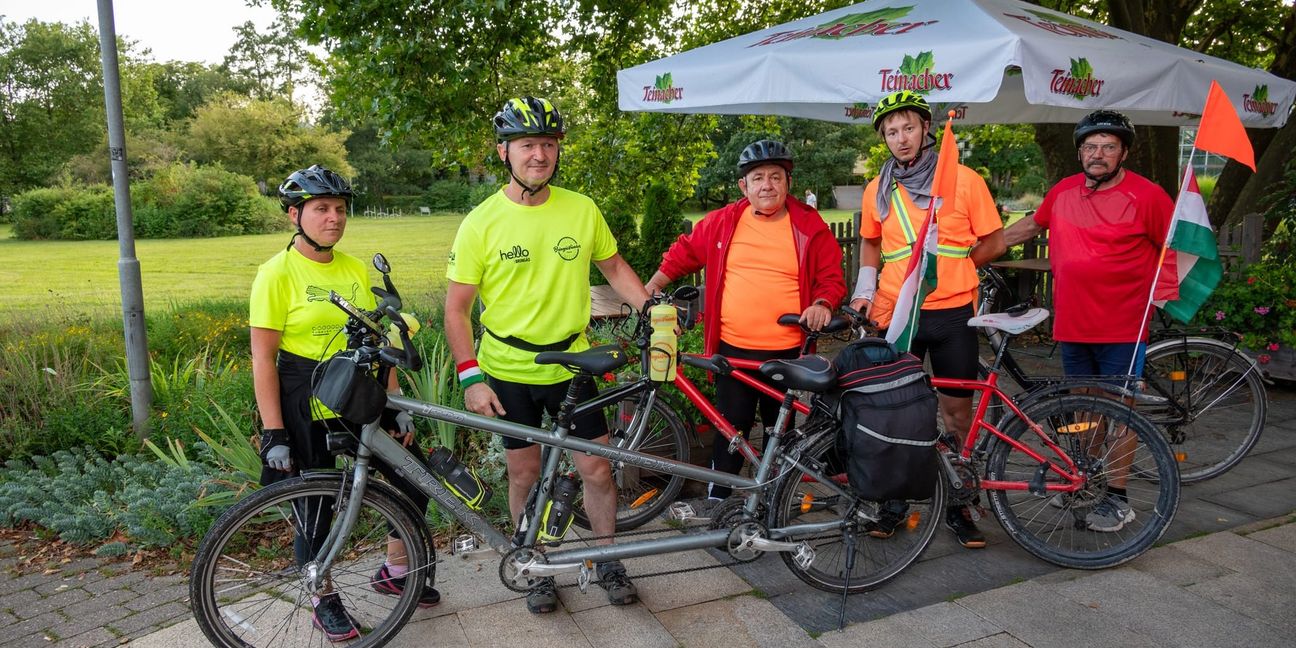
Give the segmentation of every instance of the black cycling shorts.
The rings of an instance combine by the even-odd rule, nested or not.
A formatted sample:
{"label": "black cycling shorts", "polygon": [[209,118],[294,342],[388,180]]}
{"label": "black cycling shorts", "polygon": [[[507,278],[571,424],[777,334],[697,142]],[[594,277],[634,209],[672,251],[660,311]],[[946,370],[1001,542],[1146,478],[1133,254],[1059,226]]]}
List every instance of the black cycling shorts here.
{"label": "black cycling shorts", "polygon": [[[555,418],[560,406],[566,396],[570,380],[548,385],[536,385],[507,381],[487,375],[487,382],[494,391],[506,413],[501,419],[511,422],[532,427],[540,427],[544,412]],[[592,411],[576,418],[569,435],[584,439],[595,439],[608,434],[607,424],[602,411]],[[597,397],[598,391],[593,382],[589,380],[580,388],[577,395],[577,403]],[[533,443],[500,435],[505,449],[518,449],[530,447]]]}
{"label": "black cycling shorts", "polygon": [[[921,360],[930,355],[933,376],[944,378],[976,380],[978,376],[978,362],[979,340],[976,329],[967,325],[968,320],[974,316],[972,304],[945,309],[922,310],[916,335],[912,341],[910,351]],[[968,389],[938,388],[939,393],[952,397],[971,397],[974,393]]]}

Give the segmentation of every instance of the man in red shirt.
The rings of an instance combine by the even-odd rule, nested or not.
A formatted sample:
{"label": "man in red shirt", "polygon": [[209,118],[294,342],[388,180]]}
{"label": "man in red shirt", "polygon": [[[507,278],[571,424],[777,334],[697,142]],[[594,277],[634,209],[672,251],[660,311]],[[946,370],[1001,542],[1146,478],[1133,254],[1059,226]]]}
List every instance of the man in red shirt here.
{"label": "man in red shirt", "polygon": [[[845,295],[841,250],[833,234],[817,212],[788,194],[793,161],[788,149],[782,143],[764,139],[750,144],[738,157],[739,187],[745,198],[708,214],[664,253],[659,269],[644,287],[651,293],[660,292],[669,282],[705,267],[704,354],[762,360],[797,357],[802,339],[801,330],[776,324],[780,314],[801,312],[801,321],[811,330],[821,330]],[[773,424],[780,403],[729,377],[716,376],[716,408],[739,432],[746,433],[754,424],[758,403],[764,424]],[[742,469],[743,456],[730,453],[727,439],[716,433],[711,467],[736,474]],[[708,495],[715,501],[729,496],[730,488],[711,484]]]}
{"label": "man in red shirt", "polygon": [[[1172,198],[1156,184],[1122,166],[1135,140],[1134,130],[1125,115],[1101,109],[1085,117],[1077,125],[1073,135],[1083,172],[1060,180],[1048,193],[1033,218],[1023,218],[1004,231],[1007,245],[1020,244],[1048,228],[1051,271],[1054,275],[1054,338],[1061,343],[1064,371],[1067,376],[1141,376],[1148,333],[1146,327],[1151,286],[1174,208]],[[1112,458],[1108,495],[1096,504],[1086,518],[1090,530],[1115,533],[1135,518],[1125,490],[1132,453],[1118,450]]]}

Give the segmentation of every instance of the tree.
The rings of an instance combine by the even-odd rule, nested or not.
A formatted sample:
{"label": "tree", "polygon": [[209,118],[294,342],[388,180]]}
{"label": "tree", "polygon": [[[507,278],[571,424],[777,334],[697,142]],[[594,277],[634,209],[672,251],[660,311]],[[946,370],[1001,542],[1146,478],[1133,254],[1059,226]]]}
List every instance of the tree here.
{"label": "tree", "polygon": [[1018,124],[1014,125],[987,125],[961,129],[959,134],[960,140],[968,143],[970,150],[963,163],[975,169],[985,168],[989,173],[988,184],[997,198],[1021,194],[1020,189],[1016,186],[1018,181],[1040,167],[1042,160],[1042,152],[1034,139],[1034,129],[1031,125]]}
{"label": "tree", "polygon": [[375,122],[381,126],[383,138],[402,142],[415,137],[448,163],[482,158],[492,145],[489,129],[483,127],[507,97],[517,94],[535,94],[536,78],[520,74],[529,62],[548,60],[556,51],[559,9],[566,5],[545,0],[513,0],[509,2],[456,2],[449,0],[410,3],[405,0],[371,0],[361,3],[314,0],[270,0],[280,12],[303,16],[298,31],[312,44],[323,45],[331,54],[324,67],[330,90],[330,99],[344,118],[355,123]]}
{"label": "tree", "polygon": [[106,135],[97,33],[85,21],[71,26],[58,23],[44,23],[33,19],[21,25],[5,21],[0,16],[0,195],[10,195],[49,183],[72,156],[92,150]]}
{"label": "tree", "polygon": [[278,181],[303,165],[316,164],[326,166],[343,175],[353,175],[354,169],[346,162],[345,133],[330,132],[305,124],[299,111],[285,99],[257,100],[231,94],[223,94],[198,109],[188,129],[187,147],[194,160],[201,163],[219,163],[228,170],[252,177],[264,193],[276,186]]}
{"label": "tree", "polygon": [[290,102],[308,62],[308,55],[296,33],[296,24],[288,14],[281,14],[266,32],[258,31],[254,23],[248,21],[234,28],[237,38],[224,60],[224,66],[231,78],[241,84],[253,98],[263,100],[284,99]]}

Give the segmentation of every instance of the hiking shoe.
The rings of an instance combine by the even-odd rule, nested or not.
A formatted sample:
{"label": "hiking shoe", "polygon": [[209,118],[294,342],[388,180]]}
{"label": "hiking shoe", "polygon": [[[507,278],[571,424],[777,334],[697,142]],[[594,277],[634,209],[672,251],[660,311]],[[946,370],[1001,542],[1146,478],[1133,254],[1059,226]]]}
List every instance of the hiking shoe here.
{"label": "hiking shoe", "polygon": [[638,601],[637,590],[626,574],[625,566],[618,559],[597,564],[596,572],[600,586],[607,592],[610,603],[617,606],[633,604]]}
{"label": "hiking shoe", "polygon": [[885,539],[892,537],[897,529],[906,519],[908,515],[908,504],[900,500],[890,500],[880,505],[878,521],[870,523],[865,527],[869,536],[874,538]]}
{"label": "hiking shoe", "polygon": [[1089,529],[1100,532],[1115,532],[1120,530],[1128,523],[1135,519],[1135,514],[1128,502],[1124,501],[1113,495],[1108,495],[1094,506],[1085,519]]}
{"label": "hiking shoe", "polygon": [[554,580],[551,576],[539,580],[535,586],[531,588],[526,597],[527,610],[534,614],[553,613],[557,608],[558,599]]}
{"label": "hiking shoe", "polygon": [[328,641],[333,642],[346,641],[360,636],[359,625],[346,610],[338,594],[333,593],[321,597],[318,604],[314,605],[313,618],[313,625],[323,631]]}
{"label": "hiking shoe", "polygon": [[965,507],[952,507],[947,510],[945,525],[954,533],[959,544],[966,548],[982,548],[986,546],[986,540],[975,524],[969,517]]}
{"label": "hiking shoe", "polygon": [[[395,577],[391,575],[388,567],[385,563],[371,579],[371,586],[373,590],[381,594],[399,597],[403,594],[406,582],[406,577]],[[418,608],[429,608],[436,605],[440,602],[441,596],[436,589],[425,582],[418,603]]]}

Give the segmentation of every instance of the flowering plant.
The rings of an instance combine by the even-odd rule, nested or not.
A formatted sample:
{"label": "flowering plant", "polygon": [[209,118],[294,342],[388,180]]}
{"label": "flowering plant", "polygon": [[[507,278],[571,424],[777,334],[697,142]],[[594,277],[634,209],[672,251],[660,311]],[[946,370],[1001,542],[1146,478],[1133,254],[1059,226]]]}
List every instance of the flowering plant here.
{"label": "flowering plant", "polygon": [[1242,277],[1232,280],[1224,279],[1196,315],[1193,323],[1211,326],[1221,326],[1240,335],[1245,348],[1267,355],[1284,348],[1296,347],[1296,297],[1289,288],[1296,284],[1296,262],[1267,260],[1245,268]]}

